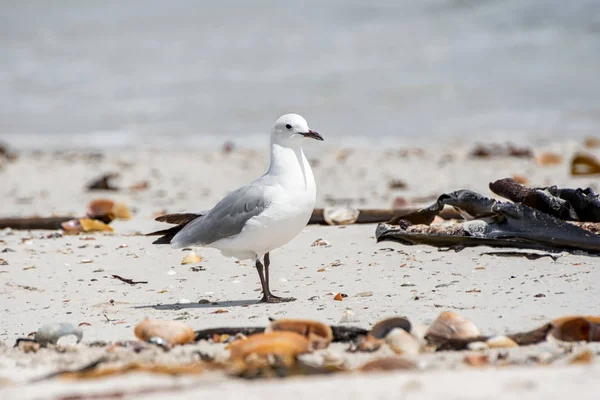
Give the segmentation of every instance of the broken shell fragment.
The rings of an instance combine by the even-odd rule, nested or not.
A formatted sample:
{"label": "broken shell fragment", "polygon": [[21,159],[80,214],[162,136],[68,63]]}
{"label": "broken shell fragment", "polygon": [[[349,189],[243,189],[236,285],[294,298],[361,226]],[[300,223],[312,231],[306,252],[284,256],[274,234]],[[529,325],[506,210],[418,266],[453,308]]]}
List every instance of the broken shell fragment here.
{"label": "broken shell fragment", "polygon": [[489,348],[506,348],[517,347],[519,346],[515,341],[510,338],[506,336],[496,336],[489,338],[486,342]]}
{"label": "broken shell fragment", "polygon": [[81,328],[75,326],[70,323],[49,323],[41,326],[36,332],[34,336],[34,340],[44,347],[50,344],[56,345],[60,338],[72,335],[76,337],[78,343],[82,340],[83,332]]}
{"label": "broken shell fragment", "polygon": [[280,332],[284,331],[297,333],[307,338],[311,349],[326,349],[333,339],[333,333],[330,326],[316,321],[305,320],[281,319],[273,321],[265,330],[265,333],[274,332]]}
{"label": "broken shell fragment", "polygon": [[406,331],[407,332],[411,332],[411,324],[409,320],[403,317],[393,317],[381,321],[374,325],[370,332],[370,335],[376,338],[382,339],[386,337],[391,331],[398,328]]}
{"label": "broken shell fragment", "polygon": [[405,330],[401,328],[395,328],[387,334],[385,338],[385,343],[397,354],[403,354],[414,355],[419,354],[420,350],[420,345],[416,338],[409,333]]}
{"label": "broken shell fragment", "polygon": [[101,231],[107,231],[112,232],[113,228],[101,221],[93,219],[84,218],[80,219],[79,220],[84,232]]}
{"label": "broken shell fragment", "polygon": [[67,234],[71,234],[75,235],[80,233],[83,232],[83,228],[79,220],[80,219],[71,219],[73,220],[66,221],[61,223],[61,227]]}
{"label": "broken shell fragment", "polygon": [[135,336],[141,340],[148,342],[152,341],[157,342],[157,337],[167,342],[172,345],[184,344],[189,343],[194,341],[195,334],[193,329],[182,322],[178,321],[154,320],[146,319],[138,324],[134,329]]}
{"label": "broken shell fragment", "polygon": [[467,339],[479,336],[481,335],[480,330],[471,322],[465,318],[453,312],[447,312],[440,313],[440,315],[430,326],[425,336],[426,340],[432,344],[437,344],[445,342],[448,339]]}
{"label": "broken shell fragment", "polygon": [[358,371],[365,372],[389,371],[400,370],[409,370],[416,369],[417,365],[413,362],[409,360],[399,357],[388,357],[384,358],[381,358],[367,363],[360,367]]}
{"label": "broken shell fragment", "polygon": [[570,317],[565,317],[552,321],[553,328],[550,332],[550,335],[558,340],[571,342],[578,341],[584,341],[589,342],[600,341],[600,317],[590,316],[574,316]]}
{"label": "broken shell fragment", "polygon": [[309,342],[307,338],[295,332],[270,332],[251,335],[247,339],[235,341],[229,347],[231,360],[243,360],[250,355],[264,356],[273,355],[285,357],[300,355],[309,351]]}
{"label": "broken shell fragment", "polygon": [[185,256],[181,262],[181,265],[199,263],[203,261],[203,258],[198,255],[195,253],[191,253],[186,256]]}
{"label": "broken shell fragment", "polygon": [[358,218],[360,212],[358,209],[347,207],[330,207],[323,210],[323,215],[325,222],[329,225],[345,225],[354,223]]}

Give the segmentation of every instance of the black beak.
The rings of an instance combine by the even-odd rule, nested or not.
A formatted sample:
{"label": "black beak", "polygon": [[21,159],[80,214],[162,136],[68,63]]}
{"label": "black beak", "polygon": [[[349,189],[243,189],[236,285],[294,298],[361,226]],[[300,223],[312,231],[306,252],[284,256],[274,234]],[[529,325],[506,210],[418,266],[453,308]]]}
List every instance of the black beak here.
{"label": "black beak", "polygon": [[317,132],[312,130],[310,130],[306,133],[301,133],[304,137],[311,138],[316,140],[323,141],[324,140],[322,136]]}

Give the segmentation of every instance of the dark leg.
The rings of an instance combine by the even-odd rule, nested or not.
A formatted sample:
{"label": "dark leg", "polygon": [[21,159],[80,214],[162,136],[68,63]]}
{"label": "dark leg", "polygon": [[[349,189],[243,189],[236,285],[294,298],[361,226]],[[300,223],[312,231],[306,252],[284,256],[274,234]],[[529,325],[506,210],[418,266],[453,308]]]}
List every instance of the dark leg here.
{"label": "dark leg", "polygon": [[258,259],[256,262],[256,266],[260,277],[263,290],[263,297],[260,302],[273,303],[287,302],[297,300],[294,298],[284,298],[273,295],[270,291],[269,284],[269,272],[270,260],[269,253],[266,253],[264,257],[264,269],[265,275],[263,278],[263,266]]}

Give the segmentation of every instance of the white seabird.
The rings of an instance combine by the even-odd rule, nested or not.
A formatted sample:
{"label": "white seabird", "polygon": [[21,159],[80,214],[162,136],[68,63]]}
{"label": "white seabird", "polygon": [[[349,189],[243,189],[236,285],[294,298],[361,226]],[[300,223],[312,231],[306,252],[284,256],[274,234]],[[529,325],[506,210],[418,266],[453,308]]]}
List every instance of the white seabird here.
{"label": "white seabird", "polygon": [[312,171],[302,149],[303,142],[308,138],[323,141],[322,135],[308,128],[307,122],[302,116],[295,114],[287,114],[280,117],[275,123],[271,132],[270,155],[270,165],[268,171],[255,181],[232,192],[215,205],[211,210],[198,214],[171,214],[158,217],[157,221],[172,223],[178,226],[148,234],[149,235],[164,235],[156,240],[154,244],[171,244],[172,248],[195,247],[211,247],[220,250],[223,255],[234,257],[240,260],[250,259],[254,260],[262,287],[263,295],[261,302],[276,303],[295,300],[295,298],[284,298],[273,295],[270,291],[269,280],[270,252],[292,240],[307,224],[312,214],[316,199],[316,185]]}

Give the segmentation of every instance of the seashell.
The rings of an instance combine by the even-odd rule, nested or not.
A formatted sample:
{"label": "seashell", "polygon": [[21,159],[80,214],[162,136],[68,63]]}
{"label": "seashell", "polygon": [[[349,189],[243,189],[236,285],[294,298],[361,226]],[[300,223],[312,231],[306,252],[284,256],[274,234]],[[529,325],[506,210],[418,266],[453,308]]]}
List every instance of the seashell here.
{"label": "seashell", "polygon": [[537,156],[536,160],[539,165],[546,166],[557,165],[562,163],[563,159],[564,158],[560,155],[555,153],[548,152],[544,152]]}
{"label": "seashell", "polygon": [[132,218],[131,212],[128,206],[124,203],[117,203],[112,210],[113,213],[116,218],[124,220],[128,220]]}
{"label": "seashell", "polygon": [[328,225],[345,225],[354,223],[357,220],[360,213],[358,209],[347,207],[341,206],[336,207],[329,207],[324,209],[323,214],[324,219]]}
{"label": "seashell", "polygon": [[415,339],[412,335],[402,328],[393,328],[385,337],[385,343],[397,354],[403,354],[414,355],[419,354],[420,350],[420,345],[416,338]]}
{"label": "seashell", "polygon": [[87,217],[94,219],[94,218],[108,215],[113,212],[115,205],[114,201],[107,199],[98,199],[91,201],[88,205],[86,212]]}
{"label": "seashell", "polygon": [[341,318],[340,319],[339,323],[343,324],[346,323],[359,322],[359,320],[351,308],[347,308],[343,313]]}
{"label": "seashell", "polygon": [[273,321],[265,330],[265,333],[274,332],[280,332],[284,331],[297,333],[307,338],[311,349],[326,349],[333,339],[333,333],[330,326],[316,321],[305,320],[281,319]]}
{"label": "seashell", "polygon": [[365,372],[389,371],[404,370],[409,370],[416,369],[417,365],[413,362],[409,360],[399,357],[388,357],[384,358],[381,358],[367,363],[360,367],[358,371]]}
{"label": "seashell", "polygon": [[330,244],[328,241],[322,238],[318,238],[320,239],[316,239],[311,245],[311,247],[322,246],[329,246]]}
{"label": "seashell", "polygon": [[25,353],[37,353],[39,350],[41,346],[38,342],[29,340],[21,340],[23,341],[18,341],[17,347]]}
{"label": "seashell", "polygon": [[571,342],[576,341],[584,341],[589,342],[600,341],[600,317],[592,316],[573,316],[569,317],[564,317],[552,321],[553,328],[550,332],[550,335],[558,340]]}
{"label": "seashell", "polygon": [[33,339],[43,347],[49,344],[57,345],[59,339],[66,336],[74,335],[77,339],[77,344],[81,341],[83,336],[83,332],[81,328],[68,323],[49,323],[41,326],[36,332]]}
{"label": "seashell", "polygon": [[134,329],[135,336],[141,340],[148,342],[149,341],[157,341],[156,337],[161,339],[172,345],[184,344],[189,343],[194,341],[195,335],[194,330],[184,323],[179,321],[154,320],[146,319],[138,324]]}
{"label": "seashell", "polygon": [[349,349],[350,352],[372,352],[377,351],[381,347],[384,342],[384,339],[379,339],[374,337],[369,334],[358,338],[355,344],[351,345]]}
{"label": "seashell", "polygon": [[490,338],[486,341],[486,342],[490,349],[491,348],[506,348],[517,347],[519,346],[515,341],[510,338],[506,336],[495,336]]}
{"label": "seashell", "polygon": [[425,337],[428,342],[434,344],[446,341],[448,339],[468,339],[482,335],[481,334],[478,328],[471,322],[465,318],[453,312],[442,312],[438,317],[430,326],[426,333]]}
{"label": "seashell", "polygon": [[529,179],[523,175],[515,174],[511,176],[514,180],[523,185],[529,185],[530,183]]}
{"label": "seashell", "polygon": [[488,344],[486,342],[480,341],[474,341],[476,342],[472,342],[467,345],[467,349],[473,351],[482,351],[486,350],[490,348]]}
{"label": "seashell", "polygon": [[600,146],[600,138],[589,136],[584,139],[584,146],[587,148],[599,148]]}
{"label": "seashell", "polygon": [[487,355],[483,354],[469,354],[465,356],[464,361],[466,363],[469,365],[477,367],[488,366],[490,363],[489,357]]}
{"label": "seashell", "polygon": [[198,255],[195,253],[190,253],[182,259],[181,264],[182,265],[197,263],[199,263],[203,261],[203,258]]}
{"label": "seashell", "polygon": [[271,355],[275,355],[284,357],[295,356],[309,352],[309,342],[307,338],[295,332],[278,331],[280,332],[273,332],[250,335],[246,340],[238,340],[229,345],[230,357],[233,360],[243,360],[250,355],[264,356]]}
{"label": "seashell", "polygon": [[84,232],[101,231],[107,231],[112,232],[113,230],[114,229],[103,222],[98,220],[85,218],[81,218],[83,219],[79,219],[79,221],[82,227]]}
{"label": "seashell", "polygon": [[341,293],[337,293],[334,297],[334,300],[337,301],[342,301],[343,299],[343,297]]}
{"label": "seashell", "polygon": [[585,349],[585,350],[578,354],[573,357],[569,362],[569,364],[591,364],[594,360],[595,357],[593,352],[589,349]]}
{"label": "seashell", "polygon": [[600,161],[592,155],[584,154],[576,154],[573,159],[571,165],[571,175],[575,176],[584,175],[592,175],[600,173]]}
{"label": "seashell", "polygon": [[386,337],[392,330],[399,328],[404,330],[407,332],[411,332],[411,324],[409,320],[403,317],[393,317],[381,321],[374,325],[370,332],[370,335],[376,338],[382,339]]}
{"label": "seashell", "polygon": [[83,228],[79,220],[80,219],[71,219],[73,220],[66,221],[61,223],[61,228],[68,234],[78,234],[82,232],[83,232]]}
{"label": "seashell", "polygon": [[144,190],[148,189],[150,185],[148,181],[147,180],[143,180],[138,182],[137,182],[130,186],[129,189],[133,191],[137,191]]}

